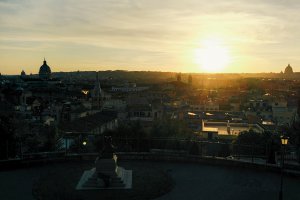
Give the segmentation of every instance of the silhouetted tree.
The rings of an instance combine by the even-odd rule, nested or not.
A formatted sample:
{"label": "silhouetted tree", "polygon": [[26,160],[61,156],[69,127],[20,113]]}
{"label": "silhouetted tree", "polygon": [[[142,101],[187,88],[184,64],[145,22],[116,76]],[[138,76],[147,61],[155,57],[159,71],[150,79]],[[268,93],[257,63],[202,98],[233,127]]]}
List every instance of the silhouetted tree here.
{"label": "silhouetted tree", "polygon": [[275,151],[278,151],[280,148],[280,139],[278,135],[275,135],[268,132],[259,133],[252,130],[248,131],[245,131],[239,134],[237,138],[234,142],[234,151],[239,153],[251,155],[251,154],[255,154],[266,155],[271,158],[268,159],[272,160],[271,156],[275,156]]}
{"label": "silhouetted tree", "polygon": [[192,131],[188,128],[186,123],[184,121],[180,120],[163,119],[165,120],[157,121],[155,122],[151,129],[151,137],[163,137],[165,138],[170,137],[175,138],[173,137],[180,138],[188,138],[192,137]]}
{"label": "silhouetted tree", "polygon": [[0,159],[6,159],[10,157],[15,157],[16,155],[16,141],[15,132],[11,119],[7,118],[9,117],[1,116],[0,119]]}
{"label": "silhouetted tree", "polygon": [[194,141],[193,141],[190,148],[189,153],[192,155],[199,155],[199,145]]}
{"label": "silhouetted tree", "polygon": [[60,149],[59,142],[59,137],[56,132],[55,128],[56,127],[47,125],[43,127],[42,126],[42,131],[45,136],[43,145],[41,151],[55,151]]}

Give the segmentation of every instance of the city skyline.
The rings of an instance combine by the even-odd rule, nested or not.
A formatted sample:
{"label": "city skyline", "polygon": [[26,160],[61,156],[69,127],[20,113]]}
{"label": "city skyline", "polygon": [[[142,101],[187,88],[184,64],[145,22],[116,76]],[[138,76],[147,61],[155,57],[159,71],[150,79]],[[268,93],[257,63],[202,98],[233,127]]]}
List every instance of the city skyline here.
{"label": "city skyline", "polygon": [[209,5],[203,1],[190,0],[185,2],[179,1],[103,1],[99,2],[92,0],[87,2],[77,1],[22,1],[16,0],[12,1],[0,0],[0,73],[5,74],[18,74],[24,69],[27,74],[31,73],[36,74],[45,56],[53,71],[73,71],[118,70],[141,71],[160,71],[206,73],[243,73],[280,72],[290,63],[295,72],[299,71],[300,61],[297,54],[300,50],[297,44],[300,31],[298,24],[300,17],[298,13],[299,6],[295,0],[283,1],[258,1],[232,0],[224,2],[219,0],[212,0]]}
{"label": "city skyline", "polygon": [[66,199],[71,200],[90,200],[107,199],[170,200],[227,199],[234,200],[247,199],[264,200],[268,199],[291,200],[300,200],[300,45],[300,4],[298,0],[125,0],[0,0],[0,197],[5,200],[33,199],[46,200]]}

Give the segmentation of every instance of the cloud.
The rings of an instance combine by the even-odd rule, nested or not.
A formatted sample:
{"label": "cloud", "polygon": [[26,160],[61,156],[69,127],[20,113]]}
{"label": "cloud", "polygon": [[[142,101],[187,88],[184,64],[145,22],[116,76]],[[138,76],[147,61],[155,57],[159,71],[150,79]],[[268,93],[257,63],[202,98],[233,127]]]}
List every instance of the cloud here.
{"label": "cloud", "polygon": [[[15,52],[30,51],[38,56],[35,52],[39,49],[46,53],[60,52],[69,54],[81,52],[85,49],[89,52],[96,51],[95,57],[88,57],[99,61],[99,56],[116,65],[145,65],[156,64],[173,65],[179,69],[185,63],[191,65],[192,61],[186,60],[186,53],[199,46],[202,39],[210,36],[223,37],[227,45],[237,53],[237,59],[243,59],[243,57],[251,57],[255,60],[271,59],[279,54],[292,57],[297,62],[296,55],[300,50],[295,43],[299,43],[298,36],[300,32],[298,22],[300,18],[299,9],[299,3],[295,0],[282,1],[278,0],[255,0],[251,1],[241,0],[210,0],[209,2],[200,0],[159,0],[88,0],[84,1],[78,0],[25,0],[16,0],[6,1],[0,0],[0,53],[6,51],[6,59],[8,64],[16,61],[12,59]],[[82,64],[83,57],[80,61],[74,55],[74,60]],[[244,63],[239,60],[237,63]]]}

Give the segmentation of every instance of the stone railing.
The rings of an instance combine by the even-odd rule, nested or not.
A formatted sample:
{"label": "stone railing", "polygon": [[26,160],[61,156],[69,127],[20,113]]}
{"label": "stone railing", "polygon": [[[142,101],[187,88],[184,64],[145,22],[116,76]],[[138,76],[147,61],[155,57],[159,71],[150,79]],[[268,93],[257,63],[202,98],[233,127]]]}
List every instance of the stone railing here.
{"label": "stone railing", "polygon": [[[152,152],[117,152],[119,162],[120,161],[138,160],[141,161],[151,161],[172,162],[189,163],[206,164],[210,165],[227,166],[245,168],[250,168],[256,170],[268,170],[276,172],[280,172],[280,166],[275,164],[269,164],[260,162],[254,162],[243,160],[209,156],[189,155],[182,152],[163,152],[156,150]],[[47,165],[53,163],[79,161],[94,161],[98,155],[97,153],[91,153],[87,154],[72,154],[56,156],[57,157],[52,156],[48,157],[44,155],[42,158],[36,159],[19,159],[0,161],[0,170],[9,170],[19,168],[23,168],[37,166]],[[294,175],[300,176],[300,166],[293,166],[285,165],[285,169],[286,173],[291,173]]]}

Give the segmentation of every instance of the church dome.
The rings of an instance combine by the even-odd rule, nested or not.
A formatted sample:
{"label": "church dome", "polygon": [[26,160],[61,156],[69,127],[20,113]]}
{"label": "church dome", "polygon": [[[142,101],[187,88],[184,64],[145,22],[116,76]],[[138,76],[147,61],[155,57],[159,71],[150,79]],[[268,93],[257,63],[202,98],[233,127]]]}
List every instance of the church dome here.
{"label": "church dome", "polygon": [[285,69],[284,73],[287,74],[293,74],[293,70],[291,66],[290,65],[289,63],[288,65]]}
{"label": "church dome", "polygon": [[42,79],[49,79],[51,74],[51,70],[49,66],[48,67],[47,63],[45,59],[43,62],[43,65],[40,67],[39,72],[39,77]]}
{"label": "church dome", "polygon": [[24,70],[22,70],[21,75],[22,76],[26,76],[26,74]]}

